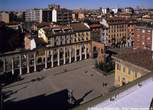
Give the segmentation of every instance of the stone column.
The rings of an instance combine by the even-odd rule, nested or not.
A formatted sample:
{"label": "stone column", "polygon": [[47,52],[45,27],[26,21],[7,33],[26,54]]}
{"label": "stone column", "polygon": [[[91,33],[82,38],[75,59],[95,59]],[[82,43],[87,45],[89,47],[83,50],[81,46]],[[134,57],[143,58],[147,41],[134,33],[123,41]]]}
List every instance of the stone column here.
{"label": "stone column", "polygon": [[56,65],[60,66],[60,52],[58,47],[57,52],[57,58],[58,64]]}
{"label": "stone column", "polygon": [[80,55],[80,60],[82,60],[82,46],[80,44],[80,54],[79,57]]}
{"label": "stone column", "polygon": [[77,47],[75,45],[75,61],[77,61]]}
{"label": "stone column", "polygon": [[13,56],[11,60],[12,70],[12,75],[14,75],[14,60]]}
{"label": "stone column", "polygon": [[63,64],[67,63],[66,62],[65,50],[65,46],[63,49],[64,53],[63,54]]}
{"label": "stone column", "polygon": [[85,59],[87,59],[87,46],[85,44],[85,50],[84,51],[85,55]]}
{"label": "stone column", "polygon": [[3,72],[6,72],[6,59],[4,57],[3,62]]}
{"label": "stone column", "polygon": [[19,59],[19,74],[22,75],[22,58],[20,54]]}
{"label": "stone column", "polygon": [[53,59],[54,53],[53,55],[53,50],[51,50],[51,67],[54,67],[54,63]]}
{"label": "stone column", "polygon": [[30,73],[30,69],[29,60],[29,55],[27,53],[26,58],[26,62],[27,66],[26,64],[27,68],[27,73]]}
{"label": "stone column", "polygon": [[71,48],[70,46],[69,53],[69,63],[71,63],[71,55],[72,57],[71,52]]}
{"label": "stone column", "polygon": [[47,50],[45,50],[45,69],[47,69]]}
{"label": "stone column", "polygon": [[38,71],[37,70],[36,65],[36,52],[34,52],[34,72]]}

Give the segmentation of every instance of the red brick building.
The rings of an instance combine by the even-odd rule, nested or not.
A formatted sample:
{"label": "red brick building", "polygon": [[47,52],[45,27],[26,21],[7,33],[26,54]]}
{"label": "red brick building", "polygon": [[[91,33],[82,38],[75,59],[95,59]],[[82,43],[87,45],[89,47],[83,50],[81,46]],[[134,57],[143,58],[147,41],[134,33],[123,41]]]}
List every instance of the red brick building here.
{"label": "red brick building", "polygon": [[133,41],[134,39],[134,48],[138,48],[149,49],[149,50],[153,49],[153,25],[152,24],[150,25],[147,24],[143,25],[137,25],[135,28],[134,37]]}

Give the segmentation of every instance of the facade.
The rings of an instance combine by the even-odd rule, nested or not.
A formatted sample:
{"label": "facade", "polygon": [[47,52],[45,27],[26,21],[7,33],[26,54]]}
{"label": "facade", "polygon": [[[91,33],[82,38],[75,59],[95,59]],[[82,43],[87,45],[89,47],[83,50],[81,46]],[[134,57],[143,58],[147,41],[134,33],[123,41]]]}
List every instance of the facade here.
{"label": "facade", "polygon": [[[128,38],[129,42],[128,45],[133,47],[134,37],[135,37],[134,34],[135,33],[135,29],[137,22],[135,19],[131,19],[128,24]],[[131,41],[131,46],[130,44]]]}
{"label": "facade", "polygon": [[48,7],[50,9],[60,9],[60,5],[56,4],[49,4]]}
{"label": "facade", "polygon": [[114,42],[119,42],[120,42],[123,37],[127,38],[128,36],[128,24],[127,20],[126,20],[122,18],[109,18],[107,19],[106,19],[108,23],[109,27],[108,31],[107,31],[110,43],[111,42],[113,42],[112,40],[114,39]]}
{"label": "facade", "polygon": [[132,13],[130,14],[134,13],[134,9],[131,7],[126,7],[124,10],[125,13]]}
{"label": "facade", "polygon": [[140,48],[152,50],[153,48],[153,40],[152,42],[153,38],[153,25],[149,24],[151,23],[145,23],[147,24],[143,25],[141,23],[139,24],[135,27],[134,37],[133,41],[134,39],[134,48]]}
{"label": "facade", "polygon": [[133,46],[132,41],[133,43],[132,39],[134,35],[134,28],[136,24],[136,20],[129,18],[127,19],[119,17],[108,17],[110,18],[106,18],[106,21],[108,25],[107,35],[106,33],[107,37],[108,35],[107,42],[108,46],[113,47],[121,48],[122,47],[131,47]]}
{"label": "facade", "polygon": [[72,15],[72,17],[73,21],[77,21],[84,20],[85,19],[85,15],[84,12],[74,12]]}
{"label": "facade", "polygon": [[41,28],[41,34],[40,36],[44,36],[42,34],[46,35],[48,39],[48,43],[46,47],[37,48],[33,50],[26,50],[24,51],[7,53],[0,55],[1,66],[0,71],[1,75],[3,73],[10,72],[13,74],[17,73],[21,75],[22,74],[26,71],[26,73],[28,73],[39,70],[41,65],[42,68],[46,68],[58,66],[86,59],[90,57],[91,55],[91,40],[90,29],[87,27],[82,23],[76,23],[66,27],[60,26],[55,27],[49,28],[51,27],[45,28]]}
{"label": "facade", "polygon": [[63,23],[63,24],[70,23],[71,23],[72,19],[72,11],[67,9],[62,8],[58,10],[57,9],[57,13],[55,10],[56,14],[55,12],[54,17],[58,18],[57,19],[56,22]]}
{"label": "facade", "polygon": [[42,12],[42,21],[45,22],[52,22],[52,11],[48,9],[44,9]]}
{"label": "facade", "polygon": [[35,39],[31,37],[30,33],[26,33],[24,39],[24,46],[26,47],[23,47],[27,50],[32,50],[36,48],[36,44]]}
{"label": "facade", "polygon": [[6,23],[9,23],[9,13],[3,12],[1,13],[0,14],[0,21],[2,21]]}
{"label": "facade", "polygon": [[114,14],[118,13],[118,9],[117,8],[113,8],[112,10],[114,13]]}
{"label": "facade", "polygon": [[71,23],[72,19],[72,12],[70,10],[66,9],[45,9],[44,11],[43,9],[43,13],[42,16],[43,14],[42,21],[45,22],[51,22],[58,23],[62,24]]}
{"label": "facade", "polygon": [[28,9],[27,11],[26,9],[25,16],[25,21],[28,22],[37,22],[41,23],[42,21],[42,9]]}
{"label": "facade", "polygon": [[48,10],[50,10],[52,14],[51,16],[52,18],[52,22],[64,24],[69,23],[71,23],[72,19],[72,11],[68,9],[62,8],[59,6],[61,5],[51,4],[48,6]]}
{"label": "facade", "polygon": [[108,12],[107,8],[101,8],[101,10],[103,14],[107,14]]}
{"label": "facade", "polygon": [[140,49],[136,50],[130,49],[126,49],[128,50],[123,50],[121,51],[126,51],[121,54],[117,54],[119,55],[113,56],[113,57],[115,61],[115,86],[122,86],[139,78],[143,76],[152,71],[153,63],[152,56],[152,52],[148,50],[144,50]]}
{"label": "facade", "polygon": [[25,48],[26,50],[31,49],[31,43],[30,34],[25,34],[24,43]]}
{"label": "facade", "polygon": [[99,22],[94,22],[92,23],[88,23],[89,27],[90,27],[92,36],[92,40],[95,41],[99,42],[104,43],[104,41],[106,36],[106,32],[108,28],[104,26],[104,25]]}
{"label": "facade", "polygon": [[101,22],[97,21],[93,21],[95,22],[88,20],[90,21],[86,20],[88,21],[85,21],[87,26],[90,28],[92,37],[91,39],[94,41],[99,42],[105,44],[106,47],[108,43],[107,44],[108,35],[107,37],[108,24],[107,24],[102,20]]}
{"label": "facade", "polygon": [[99,64],[104,62],[104,57],[105,59],[104,55],[105,57],[105,49],[104,51],[105,47],[104,44],[99,42],[93,41],[92,42],[92,51],[91,49],[92,53],[92,58],[96,58],[97,63]]}

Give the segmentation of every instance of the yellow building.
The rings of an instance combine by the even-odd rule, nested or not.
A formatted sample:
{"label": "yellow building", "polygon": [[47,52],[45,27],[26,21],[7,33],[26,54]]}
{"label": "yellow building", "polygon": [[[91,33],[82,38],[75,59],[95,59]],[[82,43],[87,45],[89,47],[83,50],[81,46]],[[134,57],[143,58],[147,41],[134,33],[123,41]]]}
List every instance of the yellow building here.
{"label": "yellow building", "polygon": [[122,53],[115,56],[113,56],[113,57],[115,61],[115,86],[122,86],[141,77],[150,72],[153,70],[153,63],[152,56],[152,52],[147,50],[139,50],[141,49],[135,50],[130,49],[126,50],[122,50],[126,52],[122,52]]}

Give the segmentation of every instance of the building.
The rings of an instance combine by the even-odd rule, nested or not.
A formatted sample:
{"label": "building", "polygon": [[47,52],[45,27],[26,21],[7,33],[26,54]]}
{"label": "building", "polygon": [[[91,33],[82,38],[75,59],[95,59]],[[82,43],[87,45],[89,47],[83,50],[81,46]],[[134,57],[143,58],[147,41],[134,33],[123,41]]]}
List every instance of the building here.
{"label": "building", "polygon": [[139,78],[147,74],[153,70],[153,65],[152,52],[148,50],[138,49],[121,49],[121,52],[118,54],[113,56],[113,58],[115,61],[115,86],[122,86]]}
{"label": "building", "polygon": [[110,9],[114,12],[114,14],[118,13],[118,9],[116,8],[112,8],[114,9]]}
{"label": "building", "polygon": [[131,30],[134,28],[135,24],[134,20],[132,19],[127,19],[119,17],[110,17],[105,19],[109,27],[107,31],[107,35],[108,37],[107,41],[110,46],[113,47],[121,48],[122,47],[131,47],[132,45],[132,40],[131,35],[134,30]]}
{"label": "building", "polygon": [[104,40],[106,36],[106,30],[109,28],[105,26],[102,22],[96,21],[87,20],[85,21],[84,21],[89,28],[90,28],[92,36],[92,40],[98,42],[104,43]]}
{"label": "building", "polygon": [[78,21],[86,19],[85,18],[85,14],[82,12],[74,12],[72,15],[73,22],[74,21]]}
{"label": "building", "polygon": [[[23,67],[25,71],[26,69],[26,73],[28,73],[39,70],[40,69],[38,66],[42,65],[42,68],[48,68],[62,65],[87,59],[87,58],[91,57],[91,39],[90,30],[85,24],[81,23],[75,23],[67,26],[61,25],[52,25],[52,27],[43,27],[38,30],[38,37],[42,39],[43,39],[43,41],[47,42],[46,47],[40,47],[32,50],[28,49],[31,48],[30,40],[26,40],[30,42],[27,45],[27,49],[29,50],[11,52],[0,55],[1,65],[4,65],[0,67],[1,73],[11,72],[13,74],[11,75],[18,74],[23,74]],[[37,47],[37,41],[35,41],[36,45]],[[31,71],[30,67],[31,68],[33,69]]]}
{"label": "building", "polygon": [[108,9],[106,8],[100,8],[100,10],[102,13],[103,14],[107,14],[108,13]]}
{"label": "building", "polygon": [[131,7],[126,7],[124,10],[125,13],[128,13],[133,14],[134,13],[134,9]]}
{"label": "building", "polygon": [[113,43],[113,39],[115,42],[120,42],[123,38],[123,37],[127,38],[128,36],[128,24],[127,20],[126,20],[122,18],[114,17],[115,18],[110,18],[106,19],[107,22],[109,26],[109,28],[107,32],[108,33],[109,41]]}
{"label": "building", "polygon": [[28,22],[37,22],[41,23],[42,21],[42,9],[38,9],[34,8],[36,9],[30,9],[26,10],[25,15],[25,21]]}
{"label": "building", "polygon": [[140,22],[140,23],[136,25],[134,35],[134,40],[133,38],[134,42],[134,48],[138,48],[149,49],[149,50],[153,49],[153,23],[152,25],[150,21],[149,23],[146,22],[142,23],[144,22]]}
{"label": "building", "polygon": [[48,7],[48,9],[60,9],[61,8],[59,4],[49,4]]}
{"label": "building", "polygon": [[0,21],[2,21],[6,23],[9,23],[9,13],[3,12],[1,13],[0,14]]}
{"label": "building", "polygon": [[31,40],[32,40],[30,34],[28,33],[25,34],[24,43],[25,49],[27,49],[28,51],[28,49],[32,50],[32,49],[36,48],[36,44],[34,43],[32,46],[31,43],[32,45]]}
{"label": "building", "polygon": [[52,11],[48,9],[43,9],[42,14],[42,21],[45,22],[52,22]]}
{"label": "building", "polygon": [[134,37],[135,39],[134,32],[135,34],[135,29],[137,22],[135,19],[131,19],[128,24],[128,34],[127,45],[131,47],[132,46],[133,48]]}
{"label": "building", "polygon": [[53,16],[53,22],[64,23],[62,24],[71,23],[72,19],[72,11],[64,8],[62,8],[58,10],[54,9],[53,8],[53,12],[51,13],[53,13],[52,18]]}
{"label": "building", "polygon": [[27,50],[34,50],[34,49],[43,47],[49,42],[46,42],[46,38],[45,37],[47,36],[44,36],[39,33],[39,34],[38,36],[36,32],[28,33],[29,32],[25,33],[24,40],[24,48]]}
{"label": "building", "polygon": [[105,52],[104,48],[105,50],[105,45],[104,44],[100,42],[92,41],[92,45],[91,43],[92,47],[92,51],[91,49],[92,53],[92,58],[95,58],[98,64],[100,64],[104,62],[105,56]]}
{"label": "building", "polygon": [[72,11],[68,9],[64,8],[61,8],[60,5],[52,4],[48,6],[48,9],[52,11],[52,22],[61,23],[62,24],[71,23],[72,19]]}

